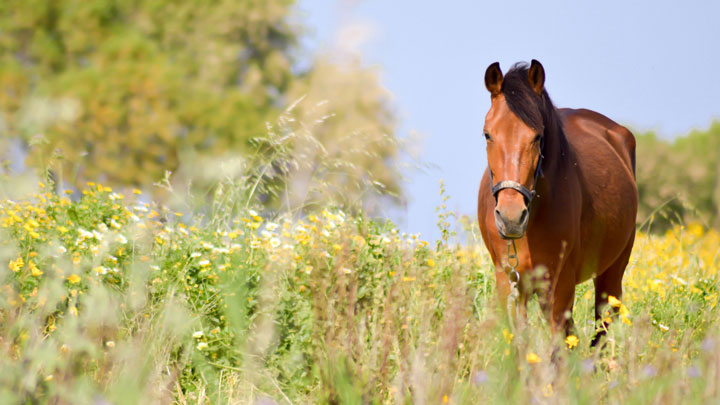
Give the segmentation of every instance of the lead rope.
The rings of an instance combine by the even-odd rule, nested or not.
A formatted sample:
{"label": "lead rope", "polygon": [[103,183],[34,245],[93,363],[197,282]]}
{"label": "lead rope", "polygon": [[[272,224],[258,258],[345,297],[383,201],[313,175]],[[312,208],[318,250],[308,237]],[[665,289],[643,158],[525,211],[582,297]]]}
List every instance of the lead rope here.
{"label": "lead rope", "polygon": [[[517,304],[519,297],[519,289],[518,285],[520,278],[517,268],[519,264],[519,260],[515,243],[515,240],[508,239],[507,244],[507,261],[505,269],[510,285],[510,292],[507,301],[507,311],[510,318],[509,321],[512,331],[515,335],[517,333],[513,316],[514,315],[516,319],[518,315],[517,310]],[[515,309],[515,313],[513,313],[513,308]]]}

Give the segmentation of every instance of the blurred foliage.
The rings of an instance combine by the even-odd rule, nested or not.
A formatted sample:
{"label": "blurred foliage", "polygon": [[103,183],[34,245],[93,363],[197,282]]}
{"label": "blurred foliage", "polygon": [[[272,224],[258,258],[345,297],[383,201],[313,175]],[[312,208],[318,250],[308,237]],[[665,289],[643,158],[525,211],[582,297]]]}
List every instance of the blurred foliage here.
{"label": "blurred foliage", "polygon": [[637,136],[637,179],[640,196],[638,220],[642,225],[650,226],[650,230],[663,231],[669,229],[673,224],[700,221],[707,226],[720,227],[720,148],[720,122],[714,122],[707,131],[694,131],[671,142],[659,138],[653,133],[648,133]]}
{"label": "blurred foliage", "polygon": [[[382,144],[377,152],[370,150],[379,136],[392,138],[393,122],[386,98],[373,73],[356,66],[346,71],[325,62],[299,73],[293,71],[302,27],[294,22],[292,0],[209,0],[197,1],[131,0],[11,0],[0,2],[0,128],[5,138],[19,136],[30,166],[49,170],[65,182],[78,186],[89,180],[145,188],[162,179],[167,170],[177,174],[173,180],[181,185],[193,180],[196,187],[215,183],[195,181],[208,178],[209,163],[253,152],[251,139],[266,137],[266,122],[274,122],[286,104],[308,92],[310,100],[333,99],[326,111],[336,113],[332,121],[323,126],[323,142],[329,143],[328,150],[379,155],[384,159],[355,159],[356,170],[343,170],[343,177],[337,184],[351,180],[344,176],[359,176],[372,170],[391,191],[397,191],[396,174],[386,158],[394,157],[393,143]],[[344,144],[339,139],[363,137]]]}
{"label": "blurred foliage", "polygon": [[[313,142],[299,141],[296,147],[296,157],[301,157],[305,165],[311,166],[312,170],[295,170],[292,177],[293,195],[300,201],[290,202],[291,206],[298,206],[301,200],[327,200],[328,194],[340,196],[342,205],[351,207],[358,206],[369,191],[397,197],[400,189],[398,168],[390,164],[397,159],[399,151],[403,149],[392,135],[395,124],[395,118],[390,107],[391,94],[380,86],[376,71],[361,69],[358,62],[351,61],[343,64],[332,63],[326,59],[319,59],[306,80],[295,82],[290,90],[291,98],[306,97],[298,106],[298,115],[303,122],[314,124],[311,132]],[[330,184],[322,191],[309,188],[311,184]],[[326,101],[327,94],[333,94],[331,104]],[[308,181],[311,172],[314,177],[313,181]],[[313,144],[324,146],[317,149]]]}

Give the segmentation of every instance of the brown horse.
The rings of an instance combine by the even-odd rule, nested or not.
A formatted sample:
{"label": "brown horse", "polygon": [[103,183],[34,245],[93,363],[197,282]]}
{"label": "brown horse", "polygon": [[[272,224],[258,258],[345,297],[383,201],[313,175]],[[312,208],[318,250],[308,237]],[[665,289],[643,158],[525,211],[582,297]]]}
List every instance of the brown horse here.
{"label": "brown horse", "polygon": [[[495,264],[497,288],[501,301],[505,301],[510,291],[510,277],[519,279],[519,302],[525,306],[529,295],[537,293],[554,331],[559,329],[569,333],[572,326],[572,310],[576,284],[594,278],[596,319],[601,319],[601,313],[610,295],[620,298],[622,291],[622,279],[634,243],[638,193],[634,177],[635,163],[635,139],[630,131],[601,114],[585,109],[556,109],[544,87],[545,72],[541,64],[534,59],[529,68],[524,64],[515,64],[504,77],[497,62],[490,65],[485,74],[485,84],[491,95],[491,107],[486,116],[484,132],[487,143],[488,168],[481,181],[478,199],[478,218],[482,236]],[[511,238],[517,244],[517,272],[506,272]],[[546,269],[543,275],[545,287],[539,288],[538,283],[528,282],[537,267]]]}

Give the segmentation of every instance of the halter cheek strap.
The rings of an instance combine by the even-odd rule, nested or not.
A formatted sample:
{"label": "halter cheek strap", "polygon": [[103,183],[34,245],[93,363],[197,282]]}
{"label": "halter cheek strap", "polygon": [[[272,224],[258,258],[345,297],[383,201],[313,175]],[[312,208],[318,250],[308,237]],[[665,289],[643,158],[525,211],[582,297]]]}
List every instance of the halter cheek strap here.
{"label": "halter cheek strap", "polygon": [[[536,187],[538,178],[542,172],[542,166],[544,143],[544,137],[542,137],[540,141],[540,153],[534,175],[533,187],[532,191],[516,181],[505,180],[501,181],[491,186],[492,195],[497,199],[497,194],[504,189],[512,189],[517,191],[524,196],[527,202],[528,208],[536,195]],[[491,184],[493,184],[493,180],[492,171],[490,171],[490,176]]]}

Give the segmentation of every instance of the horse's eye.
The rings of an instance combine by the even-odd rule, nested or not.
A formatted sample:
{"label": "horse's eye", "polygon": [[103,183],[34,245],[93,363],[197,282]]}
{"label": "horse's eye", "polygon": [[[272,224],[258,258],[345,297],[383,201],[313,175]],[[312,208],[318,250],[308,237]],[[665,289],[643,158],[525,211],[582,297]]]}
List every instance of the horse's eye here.
{"label": "horse's eye", "polygon": [[540,142],[541,140],[541,136],[542,135],[538,134],[534,137],[533,142],[533,143],[537,143],[536,144]]}
{"label": "horse's eye", "polygon": [[491,139],[490,135],[486,132],[485,131],[484,136],[486,140],[487,141],[491,141]]}

